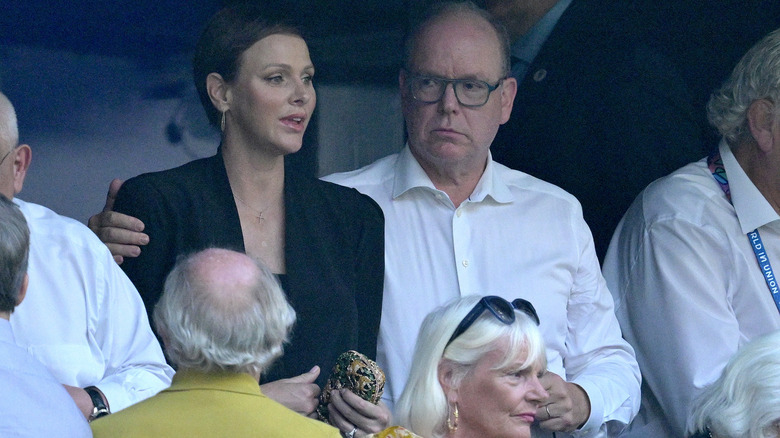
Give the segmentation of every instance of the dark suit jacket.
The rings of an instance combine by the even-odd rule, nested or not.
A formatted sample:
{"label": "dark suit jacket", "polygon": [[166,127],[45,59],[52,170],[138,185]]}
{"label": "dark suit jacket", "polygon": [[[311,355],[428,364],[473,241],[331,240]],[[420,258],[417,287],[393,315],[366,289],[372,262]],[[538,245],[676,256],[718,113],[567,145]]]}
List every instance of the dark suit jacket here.
{"label": "dark suit jacket", "polygon": [[629,11],[622,11],[618,1],[603,6],[595,0],[574,0],[561,17],[519,86],[510,121],[501,127],[491,148],[494,160],[557,185],[576,196],[582,204],[585,218],[593,233],[598,255],[602,260],[616,225],[636,195],[651,181],[704,156],[703,137],[705,128],[692,105],[684,82],[669,62],[654,49],[638,40],[639,31]]}
{"label": "dark suit jacket", "polygon": [[[380,208],[374,201],[354,190],[308,177],[299,176],[287,166],[285,174],[284,202],[286,211],[285,251],[287,275],[281,276],[284,290],[297,315],[290,343],[285,346],[285,354],[263,378],[263,382],[300,375],[318,364],[323,368],[317,383],[324,384],[338,355],[353,348],[374,359],[381,311],[384,270],[384,219]],[[117,198],[114,210],[137,217],[144,222],[150,241],[138,258],[127,258],[121,266],[138,289],[150,315],[162,292],[164,281],[179,255],[211,247],[226,248],[244,252],[243,237],[238,215],[221,154],[194,161],[174,169],[141,175],[124,182]]]}

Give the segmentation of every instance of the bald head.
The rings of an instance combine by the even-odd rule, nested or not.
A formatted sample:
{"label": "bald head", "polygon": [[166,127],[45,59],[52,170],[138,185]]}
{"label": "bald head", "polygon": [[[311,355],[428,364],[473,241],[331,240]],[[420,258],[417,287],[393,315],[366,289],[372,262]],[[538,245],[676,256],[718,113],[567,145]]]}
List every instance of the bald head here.
{"label": "bald head", "polygon": [[252,289],[261,279],[263,273],[254,260],[244,254],[224,249],[209,249],[192,256],[189,269],[192,283],[200,286],[192,290],[201,293],[200,299],[211,302],[213,306],[229,311],[230,308],[236,308],[247,305],[251,302],[253,295]]}
{"label": "bald head", "polygon": [[19,145],[19,137],[16,113],[12,104],[4,94],[0,93],[0,194],[11,199],[21,191],[31,159],[31,151],[29,145]]}
{"label": "bald head", "polygon": [[16,146],[18,142],[18,128],[15,110],[9,99],[0,91],[0,158]]}
{"label": "bald head", "polygon": [[509,38],[503,25],[486,11],[477,7],[471,0],[434,3],[412,27],[405,41],[404,68],[410,71],[415,71],[415,59],[420,53],[420,41],[435,27],[447,21],[460,21],[461,23],[479,26],[483,26],[495,35],[499,66],[501,72],[500,77],[508,75],[510,67]]}
{"label": "bald head", "polygon": [[295,313],[288,303],[275,276],[265,267],[244,254],[224,249],[208,249],[183,259],[173,268],[166,281],[163,294],[154,311],[154,321],[164,341],[169,359],[180,367],[204,372],[227,371],[248,373],[258,377],[282,352],[282,346],[295,319]]}

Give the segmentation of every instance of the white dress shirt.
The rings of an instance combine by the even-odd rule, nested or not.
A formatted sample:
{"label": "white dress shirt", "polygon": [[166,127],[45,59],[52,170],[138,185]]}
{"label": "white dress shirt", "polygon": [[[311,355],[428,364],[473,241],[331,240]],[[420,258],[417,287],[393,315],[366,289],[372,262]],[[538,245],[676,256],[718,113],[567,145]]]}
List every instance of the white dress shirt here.
{"label": "white dress shirt", "polygon": [[755,337],[780,328],[780,317],[746,234],[758,228],[776,274],[780,263],[780,218],[744,172],[726,144],[722,142],[719,149],[724,163],[734,204],[730,203],[709,170],[706,159],[688,165],[649,185],[632,205],[617,228],[604,262],[604,274],[615,299],[616,311],[626,338],[634,347],[644,376],[642,408],[626,437],[682,437],[693,398],[719,376],[726,363],[739,347]]}
{"label": "white dress shirt", "polygon": [[546,342],[549,370],[582,387],[591,399],[591,416],[578,435],[603,436],[606,423],[619,429],[629,421],[639,408],[640,375],[632,349],[622,338],[613,310],[613,302],[600,271],[591,236],[575,198],[555,186],[491,161],[469,199],[456,208],[445,192],[437,190],[406,147],[398,154],[387,157],[356,171],[328,176],[326,180],[353,187],[370,196],[382,207],[385,217],[385,285],[377,357],[388,376],[384,400],[391,408],[400,395],[406,382],[420,325],[429,312],[455,298],[468,294],[497,295],[510,299],[521,297],[531,301],[539,313],[542,333]]}
{"label": "white dress shirt", "polygon": [[32,438],[55,437],[82,438],[93,437],[85,418],[61,384],[59,384],[44,366],[15,344],[10,322],[0,318],[0,437],[9,438]]}
{"label": "white dress shirt", "polygon": [[30,230],[29,286],[25,299],[12,315],[11,321],[16,343],[45,365],[60,383],[82,388],[93,385],[102,391],[109,403],[111,411],[115,412],[155,394],[170,385],[173,370],[166,364],[160,345],[153,334],[141,299],[134,286],[115,262],[107,248],[86,226],[72,219],[61,216],[42,206],[15,199],[26,219]]}

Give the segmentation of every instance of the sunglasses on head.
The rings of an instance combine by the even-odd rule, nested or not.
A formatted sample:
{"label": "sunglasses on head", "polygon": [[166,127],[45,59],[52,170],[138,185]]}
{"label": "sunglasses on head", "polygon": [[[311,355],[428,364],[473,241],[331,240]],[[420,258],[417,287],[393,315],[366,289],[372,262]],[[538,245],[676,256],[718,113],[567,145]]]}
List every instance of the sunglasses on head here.
{"label": "sunglasses on head", "polygon": [[541,323],[534,307],[529,301],[519,298],[515,299],[511,303],[499,296],[485,296],[479,300],[476,304],[463,319],[456,328],[451,337],[445,346],[445,348],[468,329],[485,310],[489,310],[498,320],[505,324],[510,325],[515,321],[515,309],[522,311],[530,317],[538,325]]}

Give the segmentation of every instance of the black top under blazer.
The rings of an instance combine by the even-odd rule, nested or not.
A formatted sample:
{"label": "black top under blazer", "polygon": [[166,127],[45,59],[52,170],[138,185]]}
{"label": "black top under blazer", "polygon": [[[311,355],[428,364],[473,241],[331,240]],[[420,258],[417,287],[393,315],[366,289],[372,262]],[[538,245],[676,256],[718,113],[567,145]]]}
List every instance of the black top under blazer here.
{"label": "black top under blazer", "polygon": [[[261,379],[262,383],[306,373],[317,364],[322,370],[317,382],[320,386],[324,384],[337,357],[342,352],[353,349],[375,358],[382,301],[384,266],[384,219],[380,207],[371,199],[353,189],[298,175],[286,165],[284,194],[286,275],[280,276],[286,295],[297,316],[290,343],[285,346],[285,353]],[[220,151],[215,156],[193,161],[173,169],[140,175],[125,182],[119,192],[114,206],[116,211],[137,217],[144,222],[150,240],[137,258],[126,258],[121,266],[138,289],[150,315],[162,292],[164,281],[179,256],[212,247],[225,248],[245,252],[240,220]]]}

